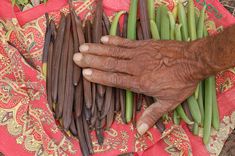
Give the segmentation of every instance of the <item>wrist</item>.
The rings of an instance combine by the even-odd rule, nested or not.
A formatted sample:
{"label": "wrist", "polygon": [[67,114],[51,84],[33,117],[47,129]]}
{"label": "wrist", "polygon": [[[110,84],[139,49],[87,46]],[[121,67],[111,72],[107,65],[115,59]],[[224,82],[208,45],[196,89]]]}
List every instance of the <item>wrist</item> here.
{"label": "wrist", "polygon": [[194,75],[195,79],[198,80],[202,80],[206,78],[211,75],[213,75],[219,71],[218,67],[217,66],[211,58],[212,57],[211,52],[211,46],[207,37],[203,39],[197,40],[192,42],[188,42],[185,49],[185,56],[191,61],[192,67],[192,68],[196,68],[195,71],[196,71]]}
{"label": "wrist", "polygon": [[235,42],[235,37],[234,39],[235,33],[235,25],[231,27],[224,30],[224,32],[211,36],[192,42],[189,45],[189,51],[191,50],[194,55],[195,59],[202,65],[202,73],[207,77],[211,75],[214,75],[219,72],[227,69],[235,65],[235,46],[234,48]]}

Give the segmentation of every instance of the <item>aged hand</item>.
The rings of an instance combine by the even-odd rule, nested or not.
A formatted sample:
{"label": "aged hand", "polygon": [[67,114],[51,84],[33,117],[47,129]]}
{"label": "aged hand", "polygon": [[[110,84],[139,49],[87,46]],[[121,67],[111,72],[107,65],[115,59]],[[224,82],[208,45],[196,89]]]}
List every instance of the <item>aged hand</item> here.
{"label": "aged hand", "polygon": [[[157,102],[147,108],[137,123],[137,129],[140,134],[144,133],[165,113],[174,109],[179,104],[192,94],[195,89],[198,82],[205,77],[208,72],[203,69],[205,69],[204,65],[198,56],[191,44],[185,42],[167,41],[155,41],[151,40],[143,41],[132,41],[118,37],[106,36],[101,39],[103,44],[85,44],[80,47],[80,53],[74,55],[74,60],[76,64],[84,68],[83,73],[84,77],[90,81],[109,86],[127,89],[137,93],[140,93],[157,98]],[[197,45],[196,47],[201,47]]]}

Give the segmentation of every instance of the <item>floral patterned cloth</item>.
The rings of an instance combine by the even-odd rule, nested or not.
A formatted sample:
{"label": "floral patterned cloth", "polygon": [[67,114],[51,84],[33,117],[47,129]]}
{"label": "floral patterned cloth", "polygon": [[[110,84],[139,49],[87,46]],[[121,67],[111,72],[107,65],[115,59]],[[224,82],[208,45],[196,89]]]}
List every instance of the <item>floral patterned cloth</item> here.
{"label": "floral patterned cloth", "polygon": [[235,15],[235,1],[233,0],[220,0],[221,4],[232,14],[233,14],[234,17]]}
{"label": "floral patterned cloth", "polygon": [[[46,29],[44,13],[48,11],[51,18],[58,22],[60,18],[59,10],[67,14],[68,11],[67,0],[49,0],[46,5],[42,4],[21,13],[17,8],[13,8],[8,0],[3,0],[0,3],[0,17],[0,117],[0,151],[7,155],[81,155],[81,153],[77,139],[71,136],[67,136],[57,125],[47,104],[45,88],[45,79],[41,73],[42,62],[41,62],[45,30]],[[96,155],[115,155],[128,152],[135,152],[139,155],[151,155],[155,154],[162,155],[210,155],[217,155],[220,151],[225,140],[235,125],[235,99],[232,95],[235,89],[234,86],[235,80],[234,69],[230,69],[217,75],[217,82],[218,100],[220,109],[221,127],[218,132],[213,132],[211,141],[207,148],[203,145],[200,137],[196,137],[191,134],[183,121],[181,126],[172,126],[172,120],[164,121],[168,129],[161,134],[155,127],[142,137],[137,134],[135,129],[132,124],[126,125],[121,122],[120,115],[116,116],[115,122],[110,130],[105,132],[105,140],[103,146],[99,146],[94,133],[91,136],[93,141],[93,145]],[[222,7],[219,5],[218,1],[207,0],[208,10],[208,17],[207,26],[212,34],[221,30],[225,27],[235,23],[235,19]],[[76,13],[80,15],[83,19],[92,18],[96,1],[94,0],[77,0],[74,4]],[[128,10],[129,6],[129,0],[103,0],[103,5],[105,10],[111,20],[115,12],[122,10]],[[167,4],[171,10],[175,7],[176,1],[170,0],[156,0],[156,6],[163,3]],[[204,4],[204,0],[195,0],[198,9]],[[7,40],[14,44],[16,48],[9,45]],[[31,66],[26,62],[32,62]]]}

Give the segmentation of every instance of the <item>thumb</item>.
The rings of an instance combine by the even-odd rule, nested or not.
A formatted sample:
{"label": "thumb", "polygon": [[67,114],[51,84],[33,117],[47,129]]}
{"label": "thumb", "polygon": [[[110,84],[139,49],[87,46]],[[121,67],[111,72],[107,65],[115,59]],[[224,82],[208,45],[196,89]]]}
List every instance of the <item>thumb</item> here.
{"label": "thumb", "polygon": [[140,118],[137,123],[137,130],[140,135],[142,135],[152,127],[158,120],[162,115],[171,110],[175,108],[171,108],[172,105],[170,103],[161,101],[162,102],[158,101],[159,102],[154,103],[145,110]]}

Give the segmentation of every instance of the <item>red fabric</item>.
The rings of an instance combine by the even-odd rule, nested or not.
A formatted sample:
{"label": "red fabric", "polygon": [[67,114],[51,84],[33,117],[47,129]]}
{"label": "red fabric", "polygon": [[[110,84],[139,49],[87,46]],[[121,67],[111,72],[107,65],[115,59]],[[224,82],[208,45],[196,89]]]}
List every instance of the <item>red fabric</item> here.
{"label": "red fabric", "polygon": [[205,4],[207,7],[207,13],[211,20],[212,18],[214,22],[215,20],[216,25],[219,26],[227,27],[230,26],[235,23],[235,18],[220,4],[219,0],[206,0],[208,1],[202,0],[194,0],[197,7],[201,9]]}
{"label": "red fabric", "polygon": [[14,9],[11,3],[9,2],[11,1],[6,0],[2,0],[0,3],[0,18],[8,19],[16,17],[15,16],[15,14]]}
{"label": "red fabric", "polygon": [[36,19],[41,16],[45,14],[47,12],[51,12],[60,10],[61,8],[67,4],[67,0],[50,0],[45,4],[41,4],[35,7],[30,9],[23,12],[20,11],[16,12],[16,16],[18,21],[19,21],[20,25],[24,25],[26,23]]}
{"label": "red fabric", "polygon": [[[27,64],[21,57],[18,51],[4,42],[0,40],[0,54],[8,60],[4,63],[3,58],[0,63],[0,71],[4,71],[7,66],[6,62],[12,64],[10,74],[6,73],[2,75],[3,79],[0,79],[1,88],[0,93],[4,95],[6,103],[0,101],[0,108],[4,108],[4,111],[19,106],[16,116],[17,126],[26,126],[22,136],[15,132],[10,135],[7,129],[10,125],[12,117],[10,112],[3,114],[4,118],[0,117],[0,134],[1,138],[0,143],[0,151],[7,155],[34,155],[36,151],[32,150],[37,148],[37,152],[44,152],[55,155],[81,155],[78,141],[72,137],[65,137],[66,135],[57,128],[52,114],[48,108],[46,100],[45,86],[45,82],[42,77],[41,73],[31,68]],[[125,125],[121,123],[117,119],[113,125],[111,131],[105,132],[105,142],[104,146],[98,147],[94,132],[91,134],[95,151],[100,152],[95,155],[116,155],[121,153],[137,151],[139,155],[169,155],[172,153],[180,151],[182,155],[210,155],[202,143],[201,138],[193,136],[186,126],[182,121],[182,126],[171,126],[170,120],[167,124],[167,129],[162,136],[156,128],[152,128],[146,136],[139,138],[131,124]],[[14,18],[16,17],[20,25],[25,27],[11,32],[8,39],[16,44],[17,48],[25,55],[30,55],[26,59],[33,60],[34,65],[38,67],[40,72],[41,63],[41,54],[44,41],[45,25],[45,18],[41,16],[46,12],[50,12],[50,16],[59,21],[59,10],[68,11],[66,4],[66,0],[50,0],[46,5],[42,4],[34,8],[27,11],[21,12],[11,6],[9,0],[2,0],[0,4],[0,17],[5,19]],[[229,116],[235,109],[235,97],[231,95],[235,90],[235,88],[228,87],[221,90],[228,78],[231,85],[235,84],[235,76],[230,70],[217,75],[218,99],[221,120],[225,116]],[[209,11],[208,14],[210,19],[216,21],[216,28],[225,27],[235,23],[235,19],[220,5],[218,1],[212,0],[208,0],[207,3]],[[106,13],[111,16],[115,12],[122,10],[128,10],[129,6],[129,0],[103,0],[104,8]],[[81,17],[88,18],[93,14],[89,14],[92,10],[95,0],[85,1],[76,2],[75,6]],[[176,5],[170,0],[165,0],[169,5],[170,10]],[[42,147],[38,148],[33,146],[33,142],[38,143]],[[0,29],[0,37],[7,33]],[[14,86],[12,91],[8,92],[8,86]],[[200,7],[200,0],[195,0],[196,5]],[[8,95],[14,95],[8,103]],[[33,136],[34,141],[29,143],[27,139],[32,139]],[[30,101],[19,101],[23,99],[26,99]],[[211,8],[215,8],[213,13]],[[32,95],[41,95],[36,97]],[[35,46],[31,46],[33,42]],[[23,120],[26,116],[27,120]],[[219,18],[222,13],[222,18]],[[37,23],[37,28],[34,24]],[[29,123],[24,124],[26,121]]]}

